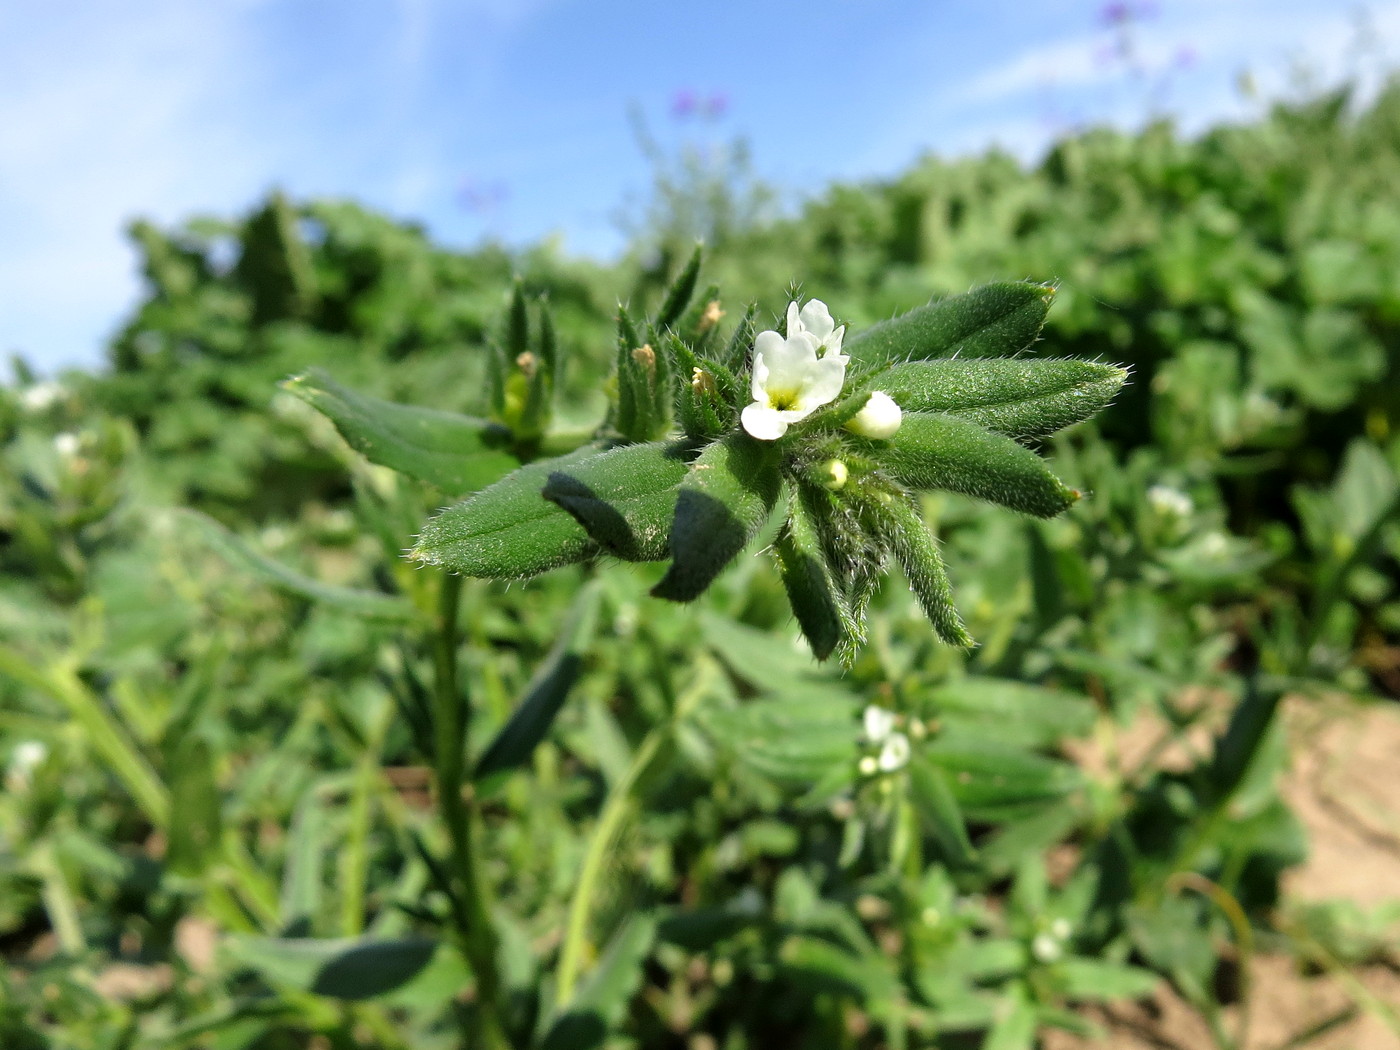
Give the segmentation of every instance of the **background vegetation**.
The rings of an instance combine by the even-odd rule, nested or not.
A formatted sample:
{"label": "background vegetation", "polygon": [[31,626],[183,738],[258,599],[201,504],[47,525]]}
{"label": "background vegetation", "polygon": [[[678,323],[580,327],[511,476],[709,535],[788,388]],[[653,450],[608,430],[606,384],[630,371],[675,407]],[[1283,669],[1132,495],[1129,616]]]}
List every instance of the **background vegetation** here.
{"label": "background vegetation", "polygon": [[[730,325],[756,300],[761,321],[779,312],[794,280],[854,329],[983,280],[1059,281],[1039,354],[1126,362],[1135,376],[1116,406],[1046,449],[1065,481],[1093,494],[1062,519],[1040,523],[947,495],[925,500],[978,648],[967,655],[938,644],[903,586],[885,586],[873,609],[871,642],[849,674],[809,659],[768,561],[747,557],[694,606],[646,598],[655,567],[604,562],[513,585],[466,583],[462,673],[487,741],[524,698],[566,689],[562,713],[526,768],[487,780],[486,851],[515,1026],[548,1046],[1030,1046],[1053,1030],[1092,1031],[1083,1003],[1146,997],[1168,982],[1224,1046],[1243,1046],[1251,960],[1262,947],[1334,970],[1396,955],[1398,907],[1308,906],[1280,896],[1280,876],[1307,856],[1307,839],[1276,785],[1298,747],[1275,712],[1281,696],[1390,704],[1400,691],[1400,205],[1400,88],[1360,108],[1344,92],[1275,108],[1264,120],[1184,141],[1169,125],[1068,136],[1030,171],[1005,156],[921,163],[891,183],[834,186],[790,216],[766,220],[760,191],[731,166],[662,171],[653,212],[627,261],[609,267],[538,251],[445,251],[416,229],[342,202],[295,203],[275,194],[243,220],[133,227],[149,286],[99,372],[40,382],[22,364],[0,398],[0,754],[8,770],[0,811],[0,1043],[6,1047],[454,1047],[472,1021],[472,976],[425,934],[445,902],[430,862],[436,843],[418,703],[430,673],[431,576],[402,559],[424,517],[449,497],[367,464],[278,382],[315,365],[354,388],[396,401],[480,414],[514,279],[550,304],[561,350],[555,426],[585,430],[604,412],[617,300],[652,309],[699,234]],[[861,710],[872,702],[897,711],[919,761],[895,775],[862,775]],[[918,773],[944,776],[969,834],[949,836]],[[554,974],[569,951],[582,976],[573,1014],[555,1011]],[[1400,1039],[1395,1010],[1356,984],[1351,1003]],[[1144,754],[1117,745],[1144,718],[1164,731]]]}

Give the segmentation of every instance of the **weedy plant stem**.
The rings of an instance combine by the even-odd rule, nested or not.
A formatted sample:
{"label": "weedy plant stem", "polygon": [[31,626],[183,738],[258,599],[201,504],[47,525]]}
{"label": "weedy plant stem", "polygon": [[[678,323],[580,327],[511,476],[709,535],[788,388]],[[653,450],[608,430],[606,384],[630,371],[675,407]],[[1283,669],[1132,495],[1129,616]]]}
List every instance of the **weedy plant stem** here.
{"label": "weedy plant stem", "polygon": [[455,889],[452,913],[459,946],[475,978],[480,1028],[468,1033],[469,1044],[491,1050],[508,1050],[512,1045],[505,1032],[500,1009],[500,981],[497,963],[497,939],[486,900],[486,889],[476,848],[477,807],[475,797],[464,797],[466,755],[469,741],[470,699],[461,693],[457,672],[458,624],[462,577],[443,572],[439,596],[435,662],[435,759],[440,811],[451,841],[451,868],[459,884]]}
{"label": "weedy plant stem", "polygon": [[699,663],[695,680],[688,690],[677,698],[672,718],[652,729],[639,746],[628,769],[610,791],[589,844],[575,893],[570,905],[557,974],[556,1003],[560,1012],[570,1004],[579,975],[593,902],[608,853],[631,808],[633,790],[678,722],[684,718],[712,686],[717,668],[711,661]]}

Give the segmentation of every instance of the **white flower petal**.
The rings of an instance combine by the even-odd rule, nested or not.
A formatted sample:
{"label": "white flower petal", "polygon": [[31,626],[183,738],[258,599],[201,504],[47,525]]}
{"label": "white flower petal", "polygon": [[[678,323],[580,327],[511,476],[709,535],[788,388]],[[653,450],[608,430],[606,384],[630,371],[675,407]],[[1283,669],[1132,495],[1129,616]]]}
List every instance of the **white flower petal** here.
{"label": "white flower petal", "polygon": [[788,428],[788,421],[784,417],[791,414],[773,409],[765,403],[756,401],[747,406],[741,414],[741,421],[744,429],[752,436],[760,440],[775,440],[783,436]]}
{"label": "white flower petal", "polygon": [[838,355],[837,357],[825,357],[813,363],[808,375],[808,380],[798,404],[807,413],[833,401],[840,394],[844,381],[846,366],[849,359]]}
{"label": "white flower petal", "polygon": [[822,301],[813,299],[800,309],[800,320],[806,331],[815,337],[819,345],[830,345],[830,339],[836,326],[826,306]]}
{"label": "white flower petal", "polygon": [[790,338],[804,331],[804,327],[800,319],[798,303],[794,301],[789,303],[786,312],[786,335]]}
{"label": "white flower petal", "polygon": [[823,342],[826,348],[824,356],[830,356],[839,354],[844,336],[845,330],[844,325],[835,330],[828,339]]}

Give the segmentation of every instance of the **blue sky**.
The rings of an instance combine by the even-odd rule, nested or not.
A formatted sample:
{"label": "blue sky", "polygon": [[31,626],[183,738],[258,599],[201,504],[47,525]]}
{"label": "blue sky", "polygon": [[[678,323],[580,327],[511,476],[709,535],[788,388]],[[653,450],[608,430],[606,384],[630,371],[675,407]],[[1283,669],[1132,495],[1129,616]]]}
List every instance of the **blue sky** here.
{"label": "blue sky", "polygon": [[[629,107],[639,108],[664,146],[747,137],[757,171],[793,202],[831,180],[891,176],[924,152],[967,153],[998,143],[1031,160],[1065,127],[1103,120],[1131,126],[1155,110],[1176,113],[1187,130],[1258,111],[1235,87],[1239,72],[1251,70],[1265,95],[1286,91],[1298,66],[1327,82],[1352,69],[1372,77],[1400,51],[1400,0],[1369,4],[1370,48],[1358,48],[1358,10],[1333,0],[1136,0],[1128,32],[1133,58],[1121,58],[1103,0],[806,0],[717,0],[697,5],[618,0],[0,0],[0,351],[18,350],[44,370],[101,362],[103,344],[141,290],[123,226],[138,215],[169,224],[196,213],[237,214],[275,184],[298,196],[350,196],[424,224],[445,243],[468,246],[490,235],[516,244],[556,234],[570,253],[609,255],[622,245],[614,217],[625,200],[645,190],[649,174],[628,120]],[[718,116],[674,114],[685,93]]]}

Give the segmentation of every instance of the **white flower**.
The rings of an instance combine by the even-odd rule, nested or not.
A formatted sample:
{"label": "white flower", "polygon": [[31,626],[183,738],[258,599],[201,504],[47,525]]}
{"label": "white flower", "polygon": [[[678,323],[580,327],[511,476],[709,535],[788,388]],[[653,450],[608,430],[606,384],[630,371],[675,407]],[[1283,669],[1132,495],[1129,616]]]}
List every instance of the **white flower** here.
{"label": "white flower", "polygon": [[861,774],[867,776],[873,776],[878,770],[878,763],[874,756],[867,755],[861,758],[858,764],[858,767]]}
{"label": "white flower", "polygon": [[891,438],[899,429],[902,422],[902,412],[898,404],[886,393],[878,391],[871,394],[865,406],[846,424],[846,428],[863,437],[881,440]]}
{"label": "white flower", "polygon": [[63,432],[53,437],[53,448],[61,456],[69,459],[78,453],[80,446],[80,439],[78,435],[70,432]]}
{"label": "white flower", "polygon": [[25,790],[31,785],[33,772],[48,758],[49,749],[42,741],[26,740],[18,744],[12,751],[6,775],[6,786],[14,791]]}
{"label": "white flower", "polygon": [[44,381],[31,386],[22,392],[20,399],[22,406],[27,410],[34,412],[42,412],[58,402],[64,395],[65,391],[63,385],[54,381]]}
{"label": "white flower", "polygon": [[869,705],[863,712],[863,722],[864,734],[867,741],[873,744],[881,743],[893,732],[895,725],[895,714],[888,709],[874,705]]}
{"label": "white flower", "polygon": [[1161,516],[1184,518],[1190,516],[1194,509],[1194,505],[1189,495],[1165,485],[1154,485],[1147,490],[1147,498],[1151,507]]}
{"label": "white flower", "polygon": [[799,310],[797,302],[789,303],[786,339],[776,331],[763,331],[756,336],[751,391],[754,401],[744,409],[741,418],[744,429],[756,439],[776,440],[785,433],[789,425],[804,418],[820,407],[833,401],[841,391],[849,358],[839,353],[845,327],[836,327],[824,303],[814,299]]}
{"label": "white flower", "polygon": [[878,758],[878,766],[881,771],[887,773],[894,772],[904,767],[909,761],[911,754],[911,748],[908,738],[901,732],[892,732],[885,740],[881,748]]}
{"label": "white flower", "polygon": [[1072,926],[1066,918],[1062,917],[1058,917],[1051,922],[1050,929],[1051,935],[1061,941],[1067,941],[1072,933]]}
{"label": "white flower", "polygon": [[1031,950],[1032,954],[1037,961],[1046,964],[1053,963],[1063,956],[1063,947],[1060,940],[1049,933],[1043,932],[1036,935],[1032,941]]}

